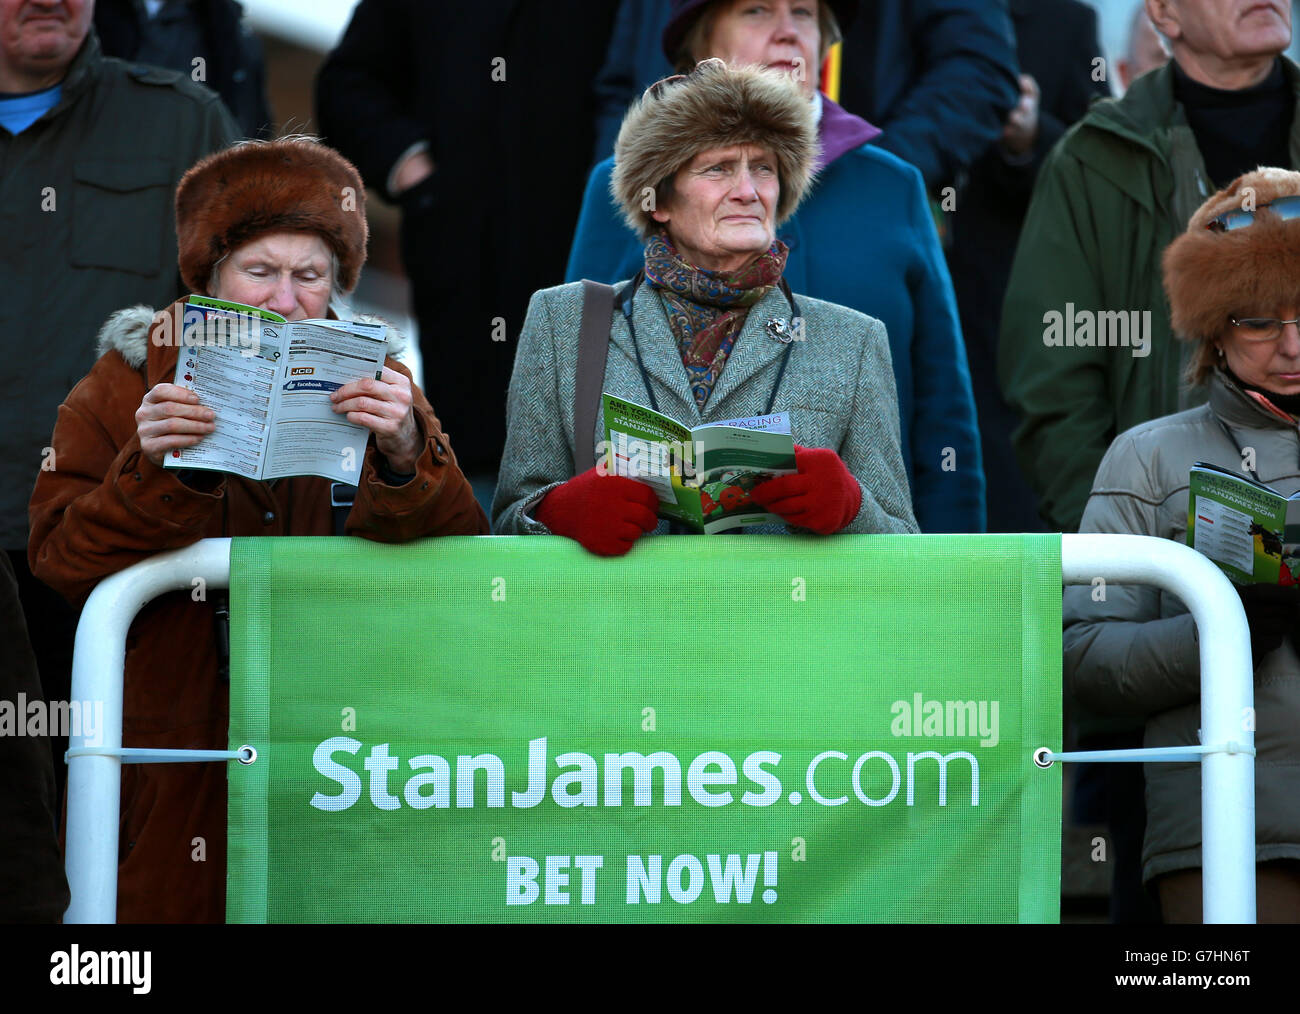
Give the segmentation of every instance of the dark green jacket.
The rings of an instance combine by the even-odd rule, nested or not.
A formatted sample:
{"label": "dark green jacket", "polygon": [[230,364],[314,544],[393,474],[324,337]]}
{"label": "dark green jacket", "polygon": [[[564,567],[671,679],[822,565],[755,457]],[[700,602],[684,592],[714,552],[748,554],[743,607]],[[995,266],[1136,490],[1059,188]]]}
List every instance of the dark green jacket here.
{"label": "dark green jacket", "polygon": [[[1098,101],[1052,151],[1042,168],[1019,242],[1004,305],[999,344],[999,377],[1007,401],[1023,418],[1014,438],[1019,463],[1041,500],[1041,512],[1052,527],[1069,532],[1077,530],[1100,461],[1115,435],[1135,425],[1204,402],[1204,392],[1189,390],[1179,376],[1192,347],[1173,338],[1161,278],[1161,254],[1214,189],[1181,105],[1174,100],[1172,63],[1135,81],[1122,99]],[[1139,357],[1134,347],[1048,346],[1044,339],[1051,311],[1065,316],[1070,305],[1074,312],[1150,311],[1148,354]],[[1291,167],[1300,166],[1300,118],[1295,118],[1290,139]],[[1283,59],[1288,80],[1300,100],[1300,67]]]}
{"label": "dark green jacket", "polygon": [[0,126],[0,330],[5,350],[0,363],[0,548],[20,549],[28,543],[27,506],[39,469],[59,466],[42,452],[50,443],[58,405],[94,363],[97,330],[112,312],[137,303],[165,307],[180,293],[173,206],[174,189],[181,175],[203,155],[226,146],[239,134],[216,94],[177,73],[103,57],[92,29],[68,70],[58,105],[16,137]]}

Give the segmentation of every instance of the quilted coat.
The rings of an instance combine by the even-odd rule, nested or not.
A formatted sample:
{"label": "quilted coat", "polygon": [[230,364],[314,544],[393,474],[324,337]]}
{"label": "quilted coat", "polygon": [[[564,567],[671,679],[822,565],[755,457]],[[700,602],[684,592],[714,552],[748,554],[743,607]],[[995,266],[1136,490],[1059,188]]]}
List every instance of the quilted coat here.
{"label": "quilted coat", "polygon": [[[1243,448],[1254,448],[1258,478],[1285,495],[1300,491],[1300,438],[1296,426],[1267,412],[1217,370],[1209,384],[1209,404],[1144,423],[1117,436],[1102,461],[1082,518],[1080,532],[1148,535],[1186,543],[1190,468],[1199,460],[1240,473]],[[1064,594],[1064,672],[1067,691],[1089,712],[1144,719],[1146,747],[1197,745],[1200,722],[1199,648],[1192,616],[1176,596],[1147,585],[1107,585],[1102,599],[1091,585],[1067,587]],[[1256,862],[1300,858],[1300,745],[1300,658],[1290,637],[1260,661],[1255,671],[1256,815]],[[1145,764],[1147,827],[1143,851],[1143,880],[1201,865],[1201,769],[1198,763]]]}

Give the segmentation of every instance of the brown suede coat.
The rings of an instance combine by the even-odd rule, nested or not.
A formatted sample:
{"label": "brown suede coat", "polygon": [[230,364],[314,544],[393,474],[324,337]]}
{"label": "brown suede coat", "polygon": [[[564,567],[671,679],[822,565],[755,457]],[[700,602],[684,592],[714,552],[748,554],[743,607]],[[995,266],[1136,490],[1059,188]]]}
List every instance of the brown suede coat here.
{"label": "brown suede coat", "polygon": [[[137,313],[134,322],[110,321],[101,334],[101,357],[59,408],[53,439],[54,468],[40,473],[31,499],[29,559],[34,573],[75,603],[82,603],[99,580],[159,552],[179,548],[207,537],[329,535],[333,531],[329,480],[309,476],[260,483],[225,474],[212,493],[192,489],[142,455],[134,415],[149,387],[173,380],[178,348],[155,345]],[[119,922],[215,922],[224,921],[226,854],[226,766],[222,763],[123,766],[118,903]],[[183,592],[164,595],[143,608],[126,641],[123,745],[163,748],[227,748],[228,689],[218,678],[212,605]],[[398,488],[379,478],[373,437],[368,447],[346,533],[389,543],[427,536],[487,534],[488,525],[425,397],[416,389],[414,409],[425,443],[414,479]],[[388,367],[410,374],[390,357]]]}

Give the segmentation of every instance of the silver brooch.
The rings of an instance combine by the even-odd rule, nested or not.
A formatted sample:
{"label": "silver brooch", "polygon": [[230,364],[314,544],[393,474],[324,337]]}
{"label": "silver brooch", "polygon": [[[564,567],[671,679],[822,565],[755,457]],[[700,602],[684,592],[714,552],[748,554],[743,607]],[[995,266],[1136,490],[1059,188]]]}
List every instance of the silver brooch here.
{"label": "silver brooch", "polygon": [[765,329],[771,337],[783,343],[790,343],[793,339],[793,335],[784,319],[775,317],[770,319],[766,322]]}

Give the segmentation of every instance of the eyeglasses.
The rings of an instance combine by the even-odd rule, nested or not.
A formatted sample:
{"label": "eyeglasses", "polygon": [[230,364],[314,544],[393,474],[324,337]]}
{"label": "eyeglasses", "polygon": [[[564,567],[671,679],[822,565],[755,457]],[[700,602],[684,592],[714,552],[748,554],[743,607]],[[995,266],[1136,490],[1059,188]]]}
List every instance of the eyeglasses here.
{"label": "eyeglasses", "polygon": [[1248,318],[1240,319],[1230,316],[1231,323],[1238,329],[1238,333],[1244,341],[1261,344],[1276,341],[1281,335],[1286,324],[1293,324],[1300,325],[1300,319],[1290,320],[1283,320],[1272,318]]}
{"label": "eyeglasses", "polygon": [[1300,217],[1300,196],[1286,196],[1267,204],[1259,205],[1256,210],[1235,209],[1219,216],[1207,223],[1207,229],[1217,232],[1227,232],[1253,224],[1256,220],[1257,213],[1266,209],[1279,219],[1284,221],[1293,218]]}

